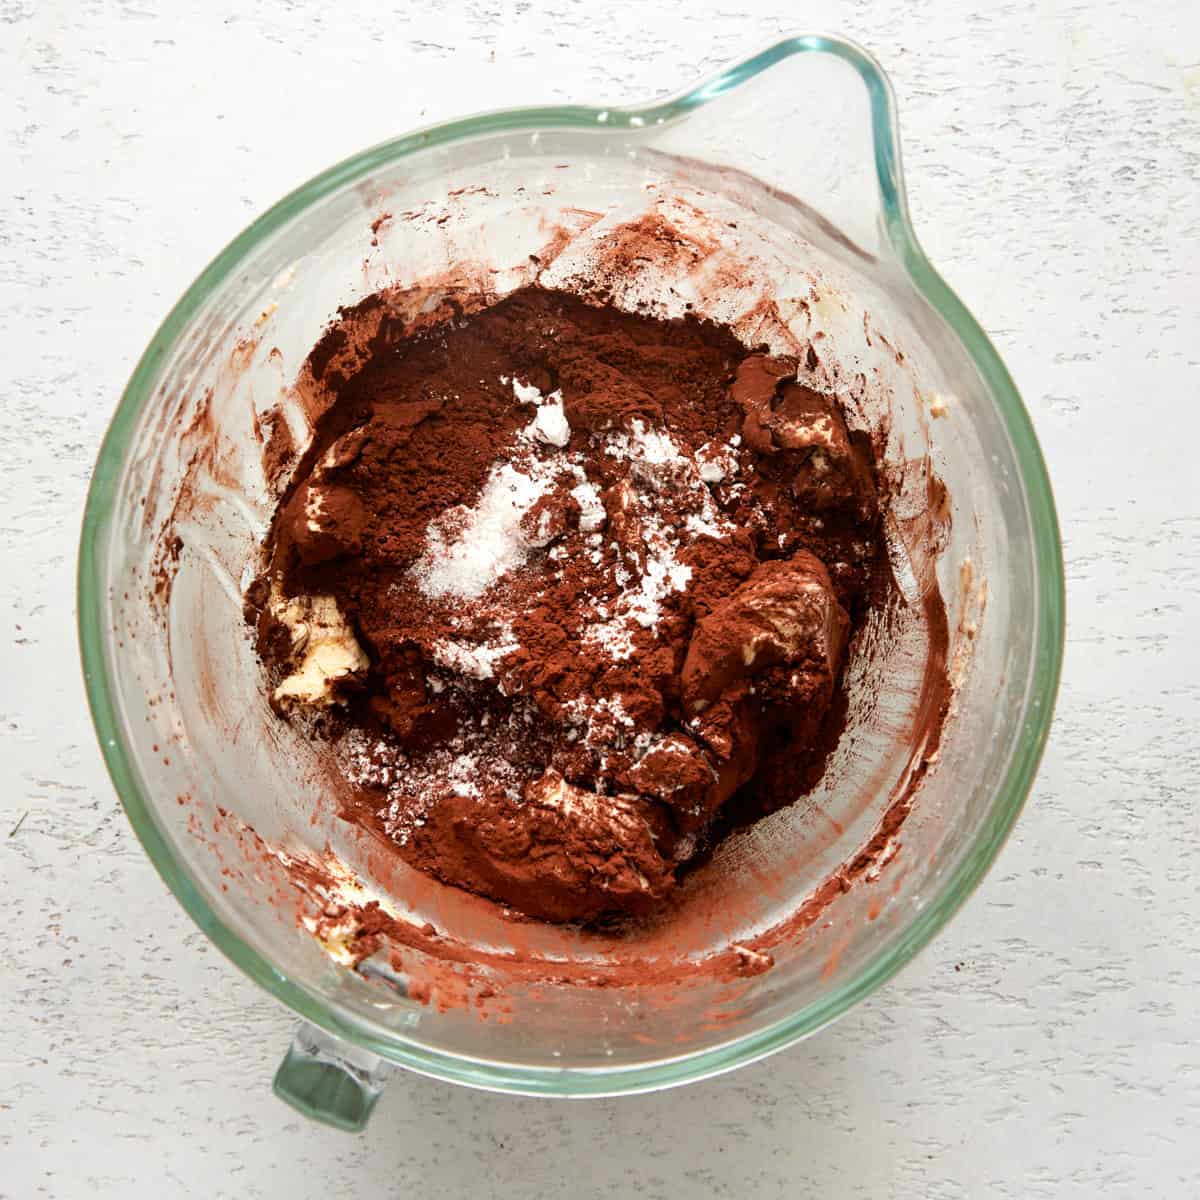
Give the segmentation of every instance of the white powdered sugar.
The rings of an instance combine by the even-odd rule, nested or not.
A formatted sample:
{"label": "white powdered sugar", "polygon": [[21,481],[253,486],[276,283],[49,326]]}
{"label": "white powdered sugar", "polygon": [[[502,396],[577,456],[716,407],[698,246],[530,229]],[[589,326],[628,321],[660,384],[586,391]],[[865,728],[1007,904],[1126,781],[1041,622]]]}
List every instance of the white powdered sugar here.
{"label": "white powdered sugar", "polygon": [[[628,464],[633,487],[629,493],[641,532],[645,555],[644,563],[631,575],[619,566],[616,573],[617,584],[624,589],[612,605],[613,615],[597,612],[601,620],[590,625],[584,639],[619,662],[634,655],[634,626],[652,630],[662,618],[662,603],[671,593],[683,591],[691,580],[692,568],[678,560],[681,532],[664,513],[663,499],[668,497],[682,519],[682,532],[692,538],[703,536],[719,539],[728,537],[735,527],[716,506],[701,468],[703,463],[682,450],[668,434],[648,427],[635,418],[629,431],[606,435],[604,453]],[[714,483],[736,470],[736,460],[726,447],[707,455]]]}
{"label": "white powdered sugar", "polygon": [[[584,636],[587,643],[600,647],[615,661],[627,660],[634,652],[632,624],[652,630],[661,619],[661,603],[670,593],[684,590],[692,575],[691,568],[676,559],[674,540],[668,527],[654,519],[650,514],[643,514],[643,532],[649,553],[643,571],[629,580],[630,585],[616,599],[612,607],[615,614],[611,619],[604,619],[589,626]],[[607,615],[609,608],[597,609],[597,615]]]}
{"label": "white powdered sugar", "polygon": [[738,471],[737,459],[731,447],[741,440],[736,434],[729,447],[720,443],[707,442],[696,451],[696,461],[700,477],[705,483],[714,484],[722,482]]}
{"label": "white powdered sugar", "polygon": [[571,434],[570,426],[564,413],[561,390],[545,395],[533,385],[525,384],[514,378],[512,384],[515,398],[522,404],[533,404],[538,407],[533,420],[522,435],[525,439],[534,438],[544,443],[562,448],[568,444]]}
{"label": "white powdered sugar", "polygon": [[507,462],[493,467],[474,507],[457,506],[436,517],[428,526],[425,551],[411,570],[423,594],[433,597],[452,595],[467,598],[477,598],[504,575],[524,562],[529,546],[520,529],[521,519],[550,488],[559,468],[534,459],[521,470]]}
{"label": "white powdered sugar", "polygon": [[728,530],[722,519],[711,513],[707,515],[692,513],[685,518],[685,530],[694,536],[705,536],[719,539],[728,535]]}
{"label": "white powdered sugar", "polygon": [[439,665],[463,675],[480,680],[494,677],[496,663],[521,647],[514,638],[511,626],[504,624],[494,639],[482,642],[446,639],[440,639],[432,644],[431,649],[434,661]]}
{"label": "white powdered sugar", "polygon": [[446,776],[449,785],[453,793],[460,796],[475,798],[480,797],[480,791],[476,781],[479,773],[479,761],[473,754],[458,754],[449,765]]}
{"label": "white powdered sugar", "polygon": [[687,518],[687,530],[694,534],[720,538],[728,535],[732,527],[719,511],[706,484],[719,482],[736,468],[736,461],[726,449],[723,455],[709,443],[693,456],[681,450],[669,434],[647,428],[641,420],[635,419],[631,424],[631,432],[609,435],[604,453],[629,463],[632,478],[659,493],[676,493],[692,511]]}
{"label": "white powdered sugar", "polygon": [[637,728],[637,724],[626,708],[620,694],[611,696],[581,696],[568,702],[564,706],[569,724],[568,741],[577,742],[597,755],[602,773],[608,769],[609,751],[620,750],[636,764],[651,751],[670,742],[672,735]]}
{"label": "white powdered sugar", "polygon": [[660,602],[670,593],[684,590],[692,574],[691,568],[676,561],[670,545],[664,548],[661,557],[649,559],[636,589],[627,592],[622,599],[626,614],[645,628],[653,628],[661,617]]}
{"label": "white powdered sugar", "polygon": [[580,506],[579,529],[586,534],[600,529],[605,523],[607,518],[605,508],[595,485],[585,478],[584,481],[571,490],[571,495]]}
{"label": "white powdered sugar", "polygon": [[590,726],[596,724],[603,717],[608,724],[620,727],[633,728],[634,721],[625,708],[622,698],[618,695],[610,697],[598,697],[591,699],[580,697],[567,702],[564,706],[573,723],[578,726]]}
{"label": "white powdered sugar", "polygon": [[675,560],[673,545],[660,536],[653,539],[658,542],[657,557],[648,558],[645,569],[614,602],[615,616],[590,625],[584,635],[586,643],[600,647],[614,661],[628,660],[634,654],[633,625],[654,629],[662,618],[661,603],[670,593],[684,591],[693,574],[690,567]]}
{"label": "white powdered sugar", "polygon": [[571,432],[561,404],[561,393],[555,393],[538,409],[533,422],[534,435],[541,441],[561,448],[566,446],[570,440]]}
{"label": "white powdered sugar", "polygon": [[472,599],[480,596],[501,578],[524,563],[531,548],[543,548],[553,538],[548,516],[543,516],[533,530],[522,530],[522,521],[538,501],[551,492],[565,469],[579,482],[571,493],[580,505],[584,529],[598,528],[604,519],[604,507],[574,455],[553,453],[566,447],[572,434],[563,411],[560,391],[544,396],[537,388],[513,378],[511,382],[516,400],[538,406],[532,422],[518,435],[521,442],[538,441],[553,449],[548,458],[539,458],[528,450],[515,454],[513,461],[495,463],[487,477],[478,500],[473,506],[455,506],[432,520],[427,529],[425,551],[410,570],[422,593],[433,598],[448,596]]}
{"label": "white powdered sugar", "polygon": [[617,662],[625,661],[632,657],[634,650],[633,631],[628,620],[623,618],[603,620],[588,627],[584,636],[588,644],[602,649],[608,657]]}
{"label": "white powdered sugar", "polygon": [[607,439],[606,453],[621,460],[635,464],[635,473],[650,481],[663,478],[664,472],[654,470],[661,467],[678,468],[689,462],[669,435],[646,427],[644,422],[636,418],[632,421],[630,433],[610,434]]}
{"label": "white powdered sugar", "polygon": [[[514,377],[511,381],[514,395],[518,402],[522,404],[541,404],[543,397],[541,391],[534,385],[524,383]],[[507,378],[502,376],[500,381],[504,383],[508,382]]]}

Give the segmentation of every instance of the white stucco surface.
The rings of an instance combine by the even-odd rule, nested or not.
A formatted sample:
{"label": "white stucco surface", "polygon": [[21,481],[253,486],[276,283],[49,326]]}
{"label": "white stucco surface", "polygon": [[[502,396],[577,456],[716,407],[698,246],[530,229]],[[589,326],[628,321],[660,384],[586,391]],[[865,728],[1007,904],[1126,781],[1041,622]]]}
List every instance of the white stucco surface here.
{"label": "white stucco surface", "polygon": [[[0,0],[0,773],[0,910],[8,917],[0,980],[0,1197],[119,1197],[562,1196],[1092,1197],[1195,1196],[1200,1185],[1200,471],[1192,460],[1200,422],[1200,11],[1192,2],[877,0],[581,4],[575,0],[425,4],[180,3]],[[916,226],[930,255],[996,340],[1032,410],[1057,489],[1069,577],[1069,642],[1056,728],[1029,806],[995,869],[947,932],[898,978],[821,1037],[733,1075],[670,1094],[569,1105],[482,1095],[406,1076],[393,1082],[362,1139],[308,1125],[270,1095],[269,1079],[295,1020],[221,958],[170,897],[131,832],[103,769],[84,705],[73,625],[74,545],[91,464],[118,393],[161,316],[217,248],[289,188],[350,151],[425,122],[486,108],[557,100],[620,101],[668,91],[786,30],[834,28],[867,43],[894,77]]]}

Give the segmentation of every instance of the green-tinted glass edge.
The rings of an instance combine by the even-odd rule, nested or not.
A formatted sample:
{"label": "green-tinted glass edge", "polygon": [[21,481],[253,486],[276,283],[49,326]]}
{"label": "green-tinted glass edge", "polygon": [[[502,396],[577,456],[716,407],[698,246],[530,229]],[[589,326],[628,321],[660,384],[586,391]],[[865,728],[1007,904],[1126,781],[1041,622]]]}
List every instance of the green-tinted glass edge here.
{"label": "green-tinted glass edge", "polygon": [[[376,146],[341,162],[289,194],[239,235],[209,264],[166,317],[134,371],[101,446],[83,517],[78,574],[78,624],[85,683],[95,729],[111,778],[143,847],[169,888],[205,933],[238,967],[308,1021],[420,1073],[490,1090],[549,1095],[599,1096],[651,1090],[715,1075],[772,1053],[822,1028],[890,978],[930,941],[976,887],[1006,839],[1025,801],[1048,737],[1059,680],[1065,628],[1064,577],[1057,518],[1045,465],[1028,414],[1002,361],[974,318],[928,262],[909,223],[891,87],[877,61],[857,44],[831,35],[811,34],[786,38],[677,96],[646,107],[595,108],[579,106],[519,109],[489,113],[428,128]],[[614,129],[660,125],[674,121],[790,57],[811,52],[836,55],[857,69],[869,93],[882,217],[886,233],[918,290],[959,336],[993,394],[1015,449],[1029,508],[1036,563],[1039,619],[1035,637],[1036,664],[1029,686],[1026,733],[1009,763],[997,800],[971,853],[960,863],[938,897],[861,975],[809,1007],[760,1031],[703,1052],[631,1067],[555,1070],[469,1060],[405,1042],[399,1033],[385,1038],[330,1011],[320,999],[284,975],[219,919],[193,884],[142,798],[117,720],[103,628],[103,547],[110,536],[115,490],[127,442],[154,387],[161,362],[194,313],[251,248],[317,200],[377,167],[412,152],[483,134],[553,128]]]}

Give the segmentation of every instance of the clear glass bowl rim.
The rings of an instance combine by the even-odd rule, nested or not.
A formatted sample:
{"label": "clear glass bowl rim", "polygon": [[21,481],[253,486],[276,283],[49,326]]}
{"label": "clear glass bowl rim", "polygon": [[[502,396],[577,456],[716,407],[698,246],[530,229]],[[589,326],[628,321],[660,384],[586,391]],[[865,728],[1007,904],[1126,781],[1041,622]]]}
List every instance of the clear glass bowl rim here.
{"label": "clear glass bowl rim", "polygon": [[[710,1077],[781,1050],[831,1022],[888,980],[934,937],[977,886],[1007,838],[1032,784],[1050,730],[1062,661],[1065,620],[1064,574],[1058,524],[1047,472],[1028,413],[1004,364],[975,319],[928,262],[911,227],[903,182],[894,95],[886,74],[865,48],[828,33],[791,35],[676,95],[643,107],[531,107],[490,112],[417,130],[349,157],[288,194],[240,234],[207,266],[164,319],[130,378],[101,447],[84,511],[77,579],[79,637],[86,689],[96,733],[114,786],[145,852],[177,899],[216,946],[250,977],[304,1018],[332,1033],[424,1075],[495,1091],[562,1096],[598,1096],[647,1091]],[[410,153],[486,134],[555,129],[620,130],[669,125],[794,55],[831,54],[855,68],[869,95],[878,198],[885,235],[916,289],[955,331],[988,386],[1013,445],[1029,510],[1036,571],[1035,664],[1024,707],[1024,731],[974,845],[898,940],[878,953],[857,976],[783,1020],[707,1050],[646,1063],[587,1069],[551,1069],[463,1057],[406,1041],[401,1033],[386,1036],[331,1008],[301,982],[285,976],[211,909],[152,812],[153,808],[140,786],[116,704],[103,616],[108,550],[117,489],[130,440],[157,386],[160,368],[197,311],[257,245],[324,196]]]}

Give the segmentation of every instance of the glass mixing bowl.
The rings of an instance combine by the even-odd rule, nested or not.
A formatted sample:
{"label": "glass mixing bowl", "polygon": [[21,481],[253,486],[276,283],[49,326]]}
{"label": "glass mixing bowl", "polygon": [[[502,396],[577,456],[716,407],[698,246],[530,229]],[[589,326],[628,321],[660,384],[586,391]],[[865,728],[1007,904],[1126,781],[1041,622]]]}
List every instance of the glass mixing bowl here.
{"label": "glass mixing bowl", "polygon": [[[286,197],[222,251],[172,310],[136,368],[100,452],[84,519],[78,576],[82,657],[95,726],[116,788],[147,853],[181,903],[222,952],[305,1020],[276,1078],[276,1091],[312,1116],[352,1129],[364,1123],[391,1063],[462,1084],[522,1093],[574,1096],[635,1092],[703,1078],[758,1058],[818,1030],[879,986],[926,944],[978,883],[1019,813],[1047,737],[1060,666],[1064,617],[1061,554],[1051,492],[1030,421],[1005,368],[977,323],[926,261],[908,221],[891,89],[879,66],[858,46],[829,36],[792,36],[673,98],[642,107],[528,109],[491,113],[416,132],[348,159]],[[599,989],[505,978],[505,952],[592,963],[601,975],[614,948],[597,935],[481,917],[456,893],[385,860],[322,807],[307,743],[268,710],[240,604],[272,506],[260,450],[268,418],[307,432],[288,390],[308,350],[338,307],[382,287],[406,288],[414,314],[437,300],[436,278],[461,280],[466,264],[492,264],[481,283],[500,292],[529,278],[530,263],[561,271],[595,219],[630,220],[651,205],[703,221],[755,263],[757,293],[687,271],[665,280],[677,305],[717,297],[714,314],[741,319],[746,335],[828,337],[838,363],[891,397],[893,453],[930,457],[948,490],[952,522],[936,567],[948,610],[958,694],[935,755],[894,735],[913,724],[913,689],[898,688],[856,718],[837,770],[815,795],[734,836],[682,889],[693,916],[683,949],[693,961],[779,926],[868,841],[907,773],[929,766],[912,813],[872,870],[774,946],[774,968],[743,979],[659,978],[652,968],[667,944],[662,929],[635,936],[633,949],[649,966],[641,982]],[[298,925],[275,846],[300,857],[332,848],[358,879],[408,913],[485,950],[502,1012],[414,988],[420,953],[391,982],[363,977]],[[921,664],[886,652],[884,663],[900,682]]]}

